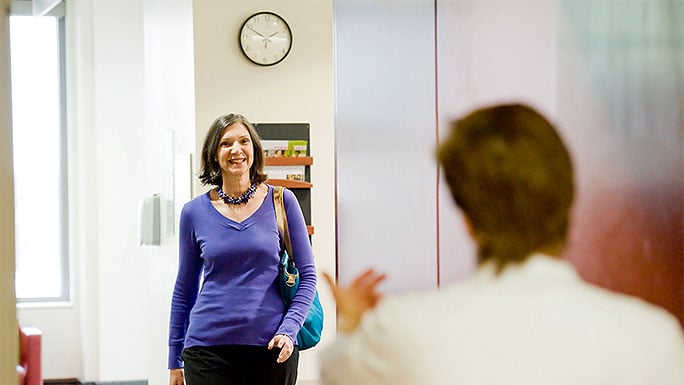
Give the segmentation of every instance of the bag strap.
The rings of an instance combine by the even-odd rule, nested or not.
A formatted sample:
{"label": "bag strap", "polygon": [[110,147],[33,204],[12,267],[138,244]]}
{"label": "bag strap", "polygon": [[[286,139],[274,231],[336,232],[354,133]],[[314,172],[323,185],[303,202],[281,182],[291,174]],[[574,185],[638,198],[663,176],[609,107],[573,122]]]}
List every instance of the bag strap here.
{"label": "bag strap", "polygon": [[294,264],[288,225],[284,204],[283,195],[284,188],[281,186],[273,186],[273,196],[276,216],[276,220],[278,227],[278,229],[281,239],[285,246],[288,256],[288,263]]}

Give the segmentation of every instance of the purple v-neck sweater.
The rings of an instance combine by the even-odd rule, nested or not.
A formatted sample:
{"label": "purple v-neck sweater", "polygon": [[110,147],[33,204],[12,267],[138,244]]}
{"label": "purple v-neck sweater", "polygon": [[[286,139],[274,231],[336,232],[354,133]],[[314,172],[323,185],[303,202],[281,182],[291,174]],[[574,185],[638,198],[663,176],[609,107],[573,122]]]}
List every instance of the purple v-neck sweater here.
{"label": "purple v-neck sweater", "polygon": [[296,198],[290,190],[284,190],[284,201],[295,262],[300,272],[299,289],[289,309],[284,307],[277,284],[279,253],[279,238],[274,209],[272,186],[268,186],[268,194],[256,212],[242,222],[237,222],[223,216],[212,206],[208,192],[196,197],[185,205],[181,213],[179,233],[179,269],[172,297],[169,336],[168,369],[183,367],[181,353],[184,348],[195,346],[225,345],[229,344],[266,346],[275,334],[287,334],[296,343],[296,337],[315,295],[316,285],[316,274],[311,247],[303,215]]}

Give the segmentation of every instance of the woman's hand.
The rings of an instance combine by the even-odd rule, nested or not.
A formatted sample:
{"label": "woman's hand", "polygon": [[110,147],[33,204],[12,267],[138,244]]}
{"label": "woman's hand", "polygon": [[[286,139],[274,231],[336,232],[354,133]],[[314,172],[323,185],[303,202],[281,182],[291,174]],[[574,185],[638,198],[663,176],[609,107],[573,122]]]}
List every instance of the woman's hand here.
{"label": "woman's hand", "polygon": [[341,332],[351,333],[357,328],[365,312],[375,307],[382,296],[381,294],[376,291],[377,285],[386,278],[386,274],[378,274],[373,269],[369,269],[356,277],[347,288],[335,285],[333,278],[328,273],[323,273],[324,277],[331,289],[337,304],[337,308],[340,321],[339,328]]}
{"label": "woman's hand", "polygon": [[293,351],[294,347],[293,342],[289,336],[282,334],[278,334],[271,339],[268,344],[268,349],[279,348],[280,352],[276,362],[281,363],[285,362],[291,355]]}
{"label": "woman's hand", "polygon": [[179,368],[177,369],[171,369],[170,372],[170,378],[169,385],[184,385],[184,376],[183,369]]}

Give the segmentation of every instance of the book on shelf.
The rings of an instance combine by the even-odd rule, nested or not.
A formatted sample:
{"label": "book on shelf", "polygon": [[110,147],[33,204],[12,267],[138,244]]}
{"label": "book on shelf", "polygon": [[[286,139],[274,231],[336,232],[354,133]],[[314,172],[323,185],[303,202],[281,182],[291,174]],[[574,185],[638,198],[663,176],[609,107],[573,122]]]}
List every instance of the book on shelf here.
{"label": "book on shelf", "polygon": [[305,166],[265,166],[264,171],[270,179],[281,179],[301,181],[305,181]]}
{"label": "book on shelf", "polygon": [[308,140],[261,140],[262,146],[265,157],[302,157],[307,155]]}

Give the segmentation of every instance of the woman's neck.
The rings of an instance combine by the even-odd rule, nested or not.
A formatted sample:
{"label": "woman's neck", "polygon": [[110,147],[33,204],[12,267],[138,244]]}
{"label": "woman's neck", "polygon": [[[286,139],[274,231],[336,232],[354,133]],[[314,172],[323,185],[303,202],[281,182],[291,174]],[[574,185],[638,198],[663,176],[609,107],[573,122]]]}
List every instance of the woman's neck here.
{"label": "woman's neck", "polygon": [[248,175],[234,176],[229,176],[223,175],[223,181],[222,188],[224,193],[229,196],[238,196],[245,192],[251,185],[251,182]]}

